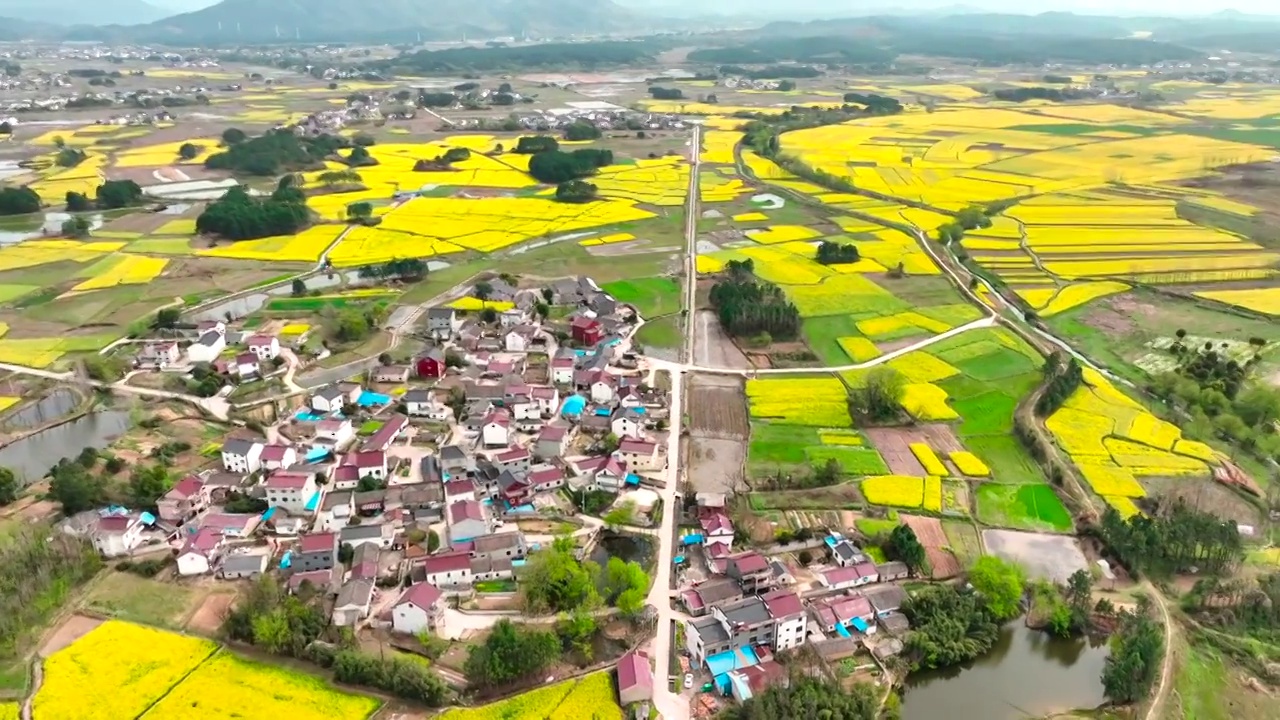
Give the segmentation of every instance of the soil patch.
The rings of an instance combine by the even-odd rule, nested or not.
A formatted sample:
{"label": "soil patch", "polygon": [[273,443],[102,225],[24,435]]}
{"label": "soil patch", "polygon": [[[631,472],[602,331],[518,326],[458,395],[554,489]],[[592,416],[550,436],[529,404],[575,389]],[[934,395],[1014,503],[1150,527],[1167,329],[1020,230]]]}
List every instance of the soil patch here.
{"label": "soil patch", "polygon": [[70,645],[103,623],[100,619],[77,614],[68,618],[47,637],[39,652],[42,657],[48,657],[54,653]]}
{"label": "soil patch", "polygon": [[1142,483],[1151,495],[1167,502],[1180,497],[1188,506],[1210,513],[1222,519],[1257,528],[1262,520],[1261,512],[1252,504],[1225,486],[1215,482],[1203,481],[1190,481],[1186,478],[1143,478]]}
{"label": "soil patch", "polygon": [[690,417],[690,430],[693,435],[715,438],[745,440],[749,432],[749,419],[747,405],[740,382],[737,378],[713,378],[705,376],[695,376],[692,380],[688,405]]}
{"label": "soil patch", "polygon": [[210,636],[216,635],[228,612],[232,609],[238,596],[231,593],[215,593],[209,595],[202,601],[186,624],[186,630],[200,634]]}
{"label": "soil patch", "polygon": [[867,428],[863,431],[872,445],[880,452],[892,474],[905,475],[919,477],[927,475],[922,465],[909,448],[910,443],[925,443],[937,453],[944,455],[950,452],[964,449],[950,426],[939,424],[927,424],[906,428]]}

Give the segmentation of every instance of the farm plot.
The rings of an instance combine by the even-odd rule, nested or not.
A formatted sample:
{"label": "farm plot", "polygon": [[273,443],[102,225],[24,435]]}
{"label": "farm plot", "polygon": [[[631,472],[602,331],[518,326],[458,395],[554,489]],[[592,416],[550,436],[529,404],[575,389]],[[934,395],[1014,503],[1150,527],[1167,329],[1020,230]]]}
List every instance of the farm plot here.
{"label": "farm plot", "polygon": [[848,408],[847,391],[839,379],[827,375],[799,378],[777,378],[749,379],[746,384],[746,393],[749,401],[751,417],[772,422],[819,427],[849,427],[851,423]]}
{"label": "farm plot", "polygon": [[678,282],[668,277],[652,277],[606,283],[602,288],[619,302],[635,306],[644,319],[679,311],[680,301],[680,286]]}
{"label": "farm plot", "polygon": [[1046,484],[1002,485],[996,484],[982,484],[977,489],[977,519],[986,525],[1018,529],[1067,532],[1073,528],[1070,515],[1051,487]]}
{"label": "farm plot", "polygon": [[862,436],[852,430],[815,428],[806,426],[753,422],[748,458],[748,474],[753,477],[794,472],[802,468],[818,467],[833,459],[840,467],[841,473],[848,476],[860,476],[885,474],[889,471],[879,453],[873,448],[865,446]]}
{"label": "farm plot", "polygon": [[444,720],[490,720],[497,717],[506,720],[569,720],[581,717],[598,717],[602,720],[621,720],[624,713],[615,700],[616,694],[610,673],[597,673],[578,680],[571,680],[533,690],[516,696],[502,702],[474,708],[452,709],[439,716]]}
{"label": "farm plot", "polygon": [[963,570],[955,555],[949,550],[950,542],[944,531],[942,522],[935,518],[903,514],[900,519],[912,529],[925,550],[933,579],[938,580],[954,577]]}
{"label": "farm plot", "polygon": [[741,381],[731,377],[697,375],[690,380],[690,396],[687,406],[690,417],[690,436],[687,444],[690,467],[689,476],[699,492],[730,492],[737,486],[742,477],[750,428],[747,406],[743,399]]}
{"label": "farm plot", "polygon": [[940,424],[925,424],[907,428],[867,428],[863,430],[871,445],[875,447],[884,458],[891,474],[923,477],[930,474],[916,454],[911,449],[912,444],[920,444],[937,451],[947,453],[965,449],[949,426]]}
{"label": "farm plot", "polygon": [[[113,620],[104,622],[45,659],[44,681],[33,700],[32,715],[38,720],[49,718],[82,718],[86,720],[122,720],[126,718],[146,718],[152,720],[204,720],[237,716],[252,708],[255,717],[284,713],[306,719],[364,720],[381,705],[378,699],[339,691],[318,678],[276,666],[247,661],[219,648],[212,642]],[[130,649],[121,655],[121,647]]]}

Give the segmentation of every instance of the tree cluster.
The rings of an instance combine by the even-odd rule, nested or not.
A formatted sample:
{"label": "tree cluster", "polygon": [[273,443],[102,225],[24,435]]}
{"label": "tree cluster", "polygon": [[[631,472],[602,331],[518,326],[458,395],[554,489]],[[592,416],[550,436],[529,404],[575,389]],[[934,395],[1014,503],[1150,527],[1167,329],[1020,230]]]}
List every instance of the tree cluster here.
{"label": "tree cluster", "polygon": [[98,553],[86,539],[73,537],[49,527],[17,524],[6,536],[0,547],[0,648],[12,649],[35,628],[43,627],[46,620],[63,605],[77,588],[97,574],[102,566]]}
{"label": "tree cluster", "polygon": [[1031,100],[1047,100],[1055,102],[1060,102],[1094,96],[1092,92],[1070,88],[1040,87],[1018,87],[1020,88],[997,89],[991,93],[996,99],[1011,102],[1025,102]]}
{"label": "tree cluster", "polygon": [[679,100],[684,99],[684,92],[679,88],[667,88],[656,86],[651,86],[647,90],[653,98],[659,100]]}
{"label": "tree cluster", "polygon": [[1186,572],[1195,567],[1199,572],[1214,575],[1225,573],[1233,569],[1242,556],[1242,542],[1236,524],[1190,507],[1180,498],[1151,517],[1140,513],[1125,520],[1111,506],[1105,511],[1098,527],[1098,535],[1113,555],[1134,575],[1145,574],[1160,577]]}
{"label": "tree cluster", "polygon": [[634,561],[624,562],[621,558],[611,557],[605,569],[604,577],[605,597],[606,601],[620,610],[624,615],[631,616],[637,615],[643,609],[650,578],[641,565]]}
{"label": "tree cluster", "polygon": [[1106,696],[1116,703],[1130,703],[1140,701],[1148,695],[1160,670],[1164,650],[1164,634],[1160,626],[1152,617],[1152,602],[1147,596],[1141,596],[1134,611],[1123,610],[1119,615],[1119,626],[1111,641],[1111,652],[1105,661],[1101,678]]}
{"label": "tree cluster", "polygon": [[463,669],[472,687],[489,688],[536,676],[559,659],[561,652],[561,642],[554,633],[531,626],[516,625],[504,618],[497,622],[483,644],[472,646]]}
{"label": "tree cluster", "polygon": [[293,187],[280,188],[268,198],[259,200],[250,196],[241,185],[228,190],[221,199],[209,205],[196,220],[197,233],[216,235],[233,240],[244,240],[279,235],[291,235],[304,227],[309,218],[304,196]]}
{"label": "tree cluster", "polygon": [[716,283],[710,291],[710,302],[716,312],[722,326],[730,335],[741,337],[767,333],[772,339],[791,340],[798,336],[801,324],[799,311],[779,286],[755,277],[748,272],[731,272],[729,277]]}
{"label": "tree cluster", "polygon": [[142,189],[137,183],[131,180],[107,180],[96,189],[96,204],[101,209],[116,209],[130,206],[142,201]]}
{"label": "tree cluster", "polygon": [[745,44],[719,48],[705,48],[692,51],[687,56],[688,62],[713,63],[721,66],[721,71],[725,72],[724,64],[732,66],[739,65],[755,65],[788,62],[811,62],[827,64],[850,63],[883,63],[891,61],[896,54],[870,43],[852,43],[848,38],[835,36],[794,38],[790,37],[767,37]]}
{"label": "tree cluster", "polygon": [[902,410],[902,399],[905,393],[906,379],[899,371],[882,364],[870,370],[861,385],[850,390],[848,398],[848,407],[853,416],[877,422],[891,421],[901,416]]}
{"label": "tree cluster", "polygon": [[984,605],[992,617],[998,621],[1005,621],[1018,616],[1021,612],[1021,601],[1026,583],[1026,575],[1022,568],[1016,563],[991,555],[984,555],[976,561],[968,573],[968,581],[979,595]]}
{"label": "tree cluster", "polygon": [[824,265],[847,264],[857,263],[860,259],[860,254],[856,245],[823,240],[816,249],[815,261]]}
{"label": "tree cluster", "polygon": [[368,279],[385,280],[389,279],[418,280],[426,276],[427,272],[427,262],[418,258],[407,258],[403,259],[396,259],[382,264],[361,266],[358,271],[360,279]]}
{"label": "tree cluster", "polygon": [[338,309],[333,315],[325,317],[325,324],[328,336],[341,343],[354,343],[362,341],[381,325],[387,314],[386,303],[372,303],[363,307],[349,306]]}
{"label": "tree cluster", "polygon": [[890,533],[885,550],[888,556],[906,564],[911,571],[917,574],[924,572],[927,568],[927,562],[925,549],[910,526],[905,524],[898,524]]}
{"label": "tree cluster", "polygon": [[931,669],[951,666],[971,660],[988,652],[999,638],[999,625],[997,619],[986,607],[976,593],[962,590],[950,585],[930,585],[909,598],[902,608],[912,625],[904,641],[904,657],[916,669]]}
{"label": "tree cluster", "polygon": [[289,130],[272,130],[258,137],[249,138],[235,127],[224,132],[223,140],[228,145],[224,151],[208,156],[204,165],[211,169],[226,170],[255,176],[274,176],[284,172],[313,169],[321,164],[325,158],[350,145],[345,138],[324,134],[312,137],[301,137]]}
{"label": "tree cluster", "polygon": [[446,107],[450,107],[455,104],[458,100],[457,96],[451,92],[422,92],[417,96],[416,103],[418,107],[429,108]]}
{"label": "tree cluster", "polygon": [[1199,579],[1190,593],[1183,598],[1182,605],[1185,610],[1195,613],[1201,623],[1245,633],[1256,639],[1275,644],[1280,637],[1280,572],[1271,572],[1249,580],[1241,578],[1226,579],[1216,576]]}
{"label": "tree cluster", "polygon": [[1052,634],[1063,638],[1081,635],[1089,630],[1093,606],[1092,597],[1093,580],[1089,572],[1082,569],[1072,574],[1065,585],[1058,584],[1045,580],[1036,581],[1032,587],[1032,609],[1030,614],[1044,624]]}
{"label": "tree cluster", "polygon": [[[1238,378],[1237,371],[1224,366],[1225,376],[1202,365],[1205,361],[1197,361],[1196,375],[1180,369],[1155,375],[1146,387],[1150,392],[1176,408],[1182,407],[1192,418],[1183,428],[1189,436],[1201,439],[1218,437],[1265,458],[1280,459],[1280,435],[1274,430],[1280,417],[1280,391],[1262,383],[1251,383]],[[1245,367],[1252,367],[1254,361],[1250,360]]]}
{"label": "tree cluster", "polygon": [[823,72],[811,66],[805,65],[770,65],[759,68],[746,68],[736,65],[721,65],[718,69],[721,74],[728,75],[742,76],[752,79],[813,78],[822,76]]}
{"label": "tree cluster", "polygon": [[1058,410],[1084,382],[1082,367],[1074,357],[1066,357],[1062,352],[1054,351],[1046,361],[1042,372],[1048,379],[1035,407],[1036,414],[1042,417],[1048,417]]}
{"label": "tree cluster", "polygon": [[[566,126],[564,130],[564,136],[567,141],[580,141],[595,140],[601,138],[602,134],[601,130],[592,123],[584,119],[579,119]],[[610,152],[611,158],[611,151],[597,151],[600,152]]]}
{"label": "tree cluster", "polygon": [[463,47],[432,51],[424,50],[390,59],[366,64],[367,69],[395,75],[457,75],[467,71],[480,72],[516,68],[547,67],[579,67],[590,68],[608,65],[629,65],[650,59],[656,48],[651,43],[628,41],[601,41],[576,43],[549,43],[517,46]]}
{"label": "tree cluster", "polygon": [[534,136],[524,136],[520,137],[515,148],[511,151],[518,154],[533,154],[545,152],[552,152],[558,150],[559,144],[556,138],[544,135],[536,135]]}
{"label": "tree cluster", "polygon": [[418,172],[437,171],[445,171],[450,169],[453,163],[465,161],[471,157],[471,151],[466,148],[451,148],[436,158],[418,160],[415,164],[413,169]]}
{"label": "tree cluster", "polygon": [[812,677],[806,676],[795,679],[787,686],[776,685],[740,704],[733,704],[719,716],[725,720],[771,720],[808,718],[838,720],[876,720],[880,715],[878,694],[872,687],[861,682],[847,690],[836,683]]}
{"label": "tree cluster", "polygon": [[[437,707],[445,701],[446,691],[442,681],[421,664],[406,660],[380,658],[365,654],[356,649],[353,638],[336,628],[331,629],[323,610],[323,597],[307,582],[297,594],[289,594],[273,576],[263,576],[227,614],[221,630],[230,639],[249,643],[268,653],[311,661],[333,670],[336,681],[376,688],[403,698]],[[341,647],[330,644],[329,639],[339,640]],[[331,639],[326,633],[337,633]]]}
{"label": "tree cluster", "polygon": [[613,164],[613,151],[584,148],[568,152],[556,150],[538,152],[530,159],[529,174],[541,183],[556,184],[593,175],[598,168]]}
{"label": "tree cluster", "polygon": [[864,105],[868,113],[872,115],[891,115],[903,112],[904,107],[900,101],[894,98],[871,93],[859,93],[852,92],[844,94],[843,101],[847,103]]}
{"label": "tree cluster", "polygon": [[600,568],[596,563],[589,561],[579,561],[575,556],[575,545],[571,537],[558,537],[550,547],[531,556],[521,579],[523,601],[526,612],[533,614],[568,611],[578,607],[592,608],[598,606],[601,600],[597,587],[600,576]]}
{"label": "tree cluster", "polygon": [[40,197],[36,192],[27,187],[1,187],[0,192],[0,215],[14,215],[35,213],[40,211],[41,207]]}
{"label": "tree cluster", "polygon": [[69,147],[61,147],[57,153],[54,161],[57,166],[67,168],[75,167],[81,163],[87,158],[87,154],[82,150]]}
{"label": "tree cluster", "polygon": [[560,183],[557,187],[555,197],[557,201],[569,203],[586,203],[597,199],[598,193],[598,187],[594,184],[583,180],[575,179]]}

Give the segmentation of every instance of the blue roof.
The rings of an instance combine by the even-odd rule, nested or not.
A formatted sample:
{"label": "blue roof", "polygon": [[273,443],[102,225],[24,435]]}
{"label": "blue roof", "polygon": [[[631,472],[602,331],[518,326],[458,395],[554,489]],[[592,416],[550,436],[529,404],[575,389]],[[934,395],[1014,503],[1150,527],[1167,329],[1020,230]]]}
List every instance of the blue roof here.
{"label": "blue roof", "polygon": [[673,558],[673,563],[679,565],[677,564],[682,564],[685,560],[685,555],[678,555]]}
{"label": "blue roof", "polygon": [[139,518],[142,524],[149,525],[154,525],[156,522],[156,517],[149,512],[144,511],[140,513]]}
{"label": "blue roof", "polygon": [[597,409],[593,412],[597,416],[607,416],[611,414],[611,410],[607,408],[602,407]]}
{"label": "blue roof", "polygon": [[291,567],[291,551],[286,550],[281,559],[279,567],[282,569],[287,569]]}
{"label": "blue roof", "polygon": [[628,474],[625,479],[625,483],[629,485],[639,485],[640,479],[638,475],[634,474]]}
{"label": "blue roof", "polygon": [[689,534],[683,538],[683,543],[686,545],[702,543],[704,539],[704,536],[700,534]]}
{"label": "blue roof", "polygon": [[264,511],[261,517],[262,522],[269,521],[273,517],[276,510],[276,507],[273,506]]}
{"label": "blue roof", "polygon": [[868,626],[864,620],[859,617],[855,617],[850,622],[856,629],[865,634],[868,630]]}
{"label": "blue roof", "polygon": [[836,632],[843,637],[848,638],[852,636],[845,627],[841,624],[837,623],[835,627]]}
{"label": "blue roof", "polygon": [[707,667],[713,675],[720,675],[734,670],[757,665],[759,661],[753,649],[749,646],[727,651],[706,658]]}
{"label": "blue roof", "polygon": [[737,695],[744,701],[752,697],[750,686],[746,679],[740,676],[734,675],[729,676],[733,688],[737,691]]}
{"label": "blue roof", "polygon": [[643,407],[636,407],[631,409],[637,414],[642,415],[647,414],[647,409]]}
{"label": "blue roof", "polygon": [[314,511],[318,506],[323,492],[317,489],[304,506],[307,511]]}
{"label": "blue roof", "polygon": [[561,409],[561,415],[580,415],[586,405],[586,398],[578,395],[574,395],[565,399]]}

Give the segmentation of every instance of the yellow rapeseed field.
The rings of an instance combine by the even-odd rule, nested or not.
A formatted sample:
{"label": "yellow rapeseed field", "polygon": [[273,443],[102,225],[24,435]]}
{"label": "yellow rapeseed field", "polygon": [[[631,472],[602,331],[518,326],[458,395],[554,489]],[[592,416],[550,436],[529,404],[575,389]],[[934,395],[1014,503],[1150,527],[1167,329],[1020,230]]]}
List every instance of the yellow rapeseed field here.
{"label": "yellow rapeseed field", "polygon": [[238,241],[207,249],[198,250],[195,254],[203,256],[281,262],[302,262],[313,263],[318,262],[325,249],[329,247],[347,227],[342,225],[314,225],[294,235],[286,236],[276,236],[254,240]]}
{"label": "yellow rapeseed field", "polygon": [[924,502],[925,486],[925,478],[899,475],[871,476],[861,481],[860,486],[863,494],[869,503],[879,505],[907,508],[920,508]]}
{"label": "yellow rapeseed field", "polygon": [[910,443],[909,448],[921,464],[927,474],[931,476],[945,476],[950,474],[946,467],[930,447],[924,443]]}
{"label": "yellow rapeseed field", "polygon": [[969,477],[990,477],[990,469],[982,460],[972,453],[967,451],[953,451],[949,453],[950,459],[962,474]]}
{"label": "yellow rapeseed field", "polygon": [[1240,307],[1257,312],[1280,317],[1280,288],[1272,287],[1238,290],[1196,291],[1195,296]]}
{"label": "yellow rapeseed field", "polygon": [[771,378],[749,379],[746,384],[746,392],[752,417],[790,424],[833,428],[848,427],[851,421],[848,411],[846,388],[839,379],[832,377],[814,377],[810,378]]}
{"label": "yellow rapeseed field", "polygon": [[927,422],[942,422],[959,419],[958,413],[947,404],[948,395],[945,390],[931,383],[907,383],[904,387],[902,397],[900,401],[904,410],[917,420]]}
{"label": "yellow rapeseed field", "polygon": [[76,718],[80,720],[117,720],[136,717],[167,693],[175,684],[209,657],[217,648],[212,642],[117,621],[111,619],[45,660],[43,682],[33,701],[33,717],[38,718]]}
{"label": "yellow rapeseed field", "polygon": [[124,284],[147,284],[160,275],[170,260],[163,258],[154,258],[124,253],[118,253],[106,259],[109,265],[99,268],[97,264],[87,269],[90,278],[72,287],[72,292],[80,292],[108,288]]}
{"label": "yellow rapeseed field", "polygon": [[142,716],[142,720],[210,720],[240,716],[250,708],[254,717],[287,717],[299,720],[365,720],[382,704],[377,698],[338,691],[319,677],[278,666],[246,660],[223,651],[200,666]]}

